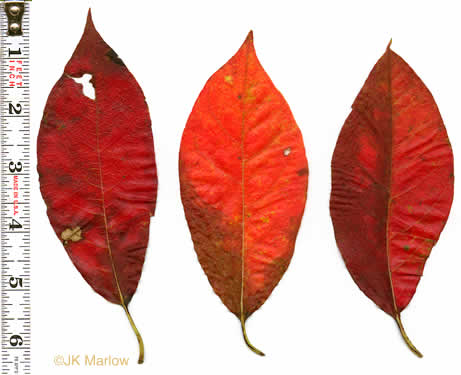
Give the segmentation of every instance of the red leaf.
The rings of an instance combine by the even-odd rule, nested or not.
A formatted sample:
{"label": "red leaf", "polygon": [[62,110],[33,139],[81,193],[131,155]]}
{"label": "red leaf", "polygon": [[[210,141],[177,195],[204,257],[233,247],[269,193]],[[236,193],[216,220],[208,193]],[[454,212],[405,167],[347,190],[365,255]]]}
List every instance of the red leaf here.
{"label": "red leaf", "polygon": [[448,218],[453,196],[453,155],[447,133],[433,97],[420,79],[401,57],[396,54],[389,48],[376,64],[355,101],[339,136],[332,160],[332,189],[330,207],[337,243],[351,276],[363,292],[383,310],[395,319],[407,344],[417,355],[422,356],[411,343],[405,333],[400,320],[400,313],[410,302],[422,274],[425,262],[437,240]]}
{"label": "red leaf", "polygon": [[[107,300],[123,307],[138,338],[140,346],[140,364],[143,359],[142,340],[129,314],[127,307],[137,287],[142,270],[148,240],[150,216],[154,214],[156,201],[157,179],[151,125],[147,106],[141,89],[122,61],[110,47],[105,43],[96,30],[89,13],[84,33],[62,76],[53,88],[45,108],[38,138],[38,167],[41,191],[46,204],[49,220],[74,264],[93,289]],[[91,74],[96,96],[94,100],[85,96],[80,85],[72,77],[80,77],[85,74]]]}
{"label": "red leaf", "polygon": [[248,346],[258,354],[263,354],[250,344],[245,334],[245,320],[264,303],[283,275],[291,259],[305,204],[308,178],[308,170],[302,136],[287,104],[259,63],[253,45],[253,37],[251,31],[240,50],[220,69],[209,79],[197,100],[188,120],[182,139],[179,159],[181,194],[186,216],[198,258],[214,290],[228,309],[240,319],[245,340]]}

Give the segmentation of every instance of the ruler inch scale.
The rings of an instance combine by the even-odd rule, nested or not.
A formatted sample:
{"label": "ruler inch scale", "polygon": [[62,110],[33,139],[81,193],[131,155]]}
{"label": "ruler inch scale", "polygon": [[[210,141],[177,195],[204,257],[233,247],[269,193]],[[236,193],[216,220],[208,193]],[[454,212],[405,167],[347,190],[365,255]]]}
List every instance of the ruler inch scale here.
{"label": "ruler inch scale", "polygon": [[1,296],[1,353],[2,365],[0,371],[0,375],[24,374],[31,375],[31,360],[30,356],[31,328],[30,311],[31,307],[30,234],[30,85],[30,48],[29,44],[30,28],[30,1],[20,1],[0,0],[0,160],[0,213],[1,275],[0,280]]}

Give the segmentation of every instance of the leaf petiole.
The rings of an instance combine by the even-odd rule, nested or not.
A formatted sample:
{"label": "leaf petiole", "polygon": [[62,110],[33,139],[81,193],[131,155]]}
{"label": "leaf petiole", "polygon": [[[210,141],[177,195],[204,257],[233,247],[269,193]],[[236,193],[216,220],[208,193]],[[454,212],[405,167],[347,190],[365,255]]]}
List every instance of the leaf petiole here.
{"label": "leaf petiole", "polygon": [[135,334],[138,341],[139,347],[139,353],[138,364],[142,364],[144,361],[144,345],[143,340],[140,333],[137,328],[131,315],[127,307],[125,304],[121,304],[124,309],[131,326]]}
{"label": "leaf petiole", "polygon": [[245,322],[243,315],[241,315],[240,320],[242,329],[242,333],[246,344],[253,352],[261,356],[265,356],[265,354],[261,351],[252,345],[248,338],[246,333]]}
{"label": "leaf petiole", "polygon": [[405,331],[402,323],[400,318],[400,314],[395,315],[395,319],[399,328],[401,334],[405,342],[410,349],[414,354],[420,358],[424,357],[423,356],[421,352],[414,346],[407,335]]}

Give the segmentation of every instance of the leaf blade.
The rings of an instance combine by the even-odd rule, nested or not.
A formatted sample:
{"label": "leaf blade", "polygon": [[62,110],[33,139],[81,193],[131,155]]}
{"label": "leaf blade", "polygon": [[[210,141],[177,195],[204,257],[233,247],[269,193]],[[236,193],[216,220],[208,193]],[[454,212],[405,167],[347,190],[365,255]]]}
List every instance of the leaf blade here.
{"label": "leaf blade", "polygon": [[[184,130],[179,157],[181,195],[188,224],[199,260],[215,292],[230,311],[239,318],[246,343],[255,352],[263,354],[249,343],[245,329],[245,320],[265,302],[285,271],[291,258],[306,199],[308,167],[301,134],[287,104],[259,63],[254,48],[251,31],[239,51],[219,70],[208,81],[197,99]],[[275,238],[267,239],[266,233],[272,233]]]}
{"label": "leaf blade", "polygon": [[330,203],[330,211],[334,226],[336,241],[350,273],[359,288],[383,310],[395,319],[407,344],[416,354],[420,354],[413,346],[404,332],[400,319],[400,313],[407,305],[415,292],[425,263],[447,220],[453,197],[453,155],[446,131],[436,104],[429,90],[406,62],[389,48],[378,61],[353,104],[352,110],[341,131],[332,159],[332,189]]}
{"label": "leaf blade", "polygon": [[[138,339],[140,350],[140,363],[143,359],[143,343],[127,307],[136,290],[142,270],[148,240],[150,216],[154,214],[156,201],[157,179],[152,135],[148,109],[141,89],[134,78],[112,49],[104,41],[96,30],[89,12],[83,36],[66,67],[62,76],[55,85],[47,101],[37,141],[38,170],[42,195],[47,205],[47,213],[53,228],[63,244],[73,263],[91,287],[108,301],[122,306]],[[73,77],[79,77],[89,73],[96,93],[94,100],[85,96]],[[78,236],[73,239],[68,235],[74,233],[74,228],[78,228]],[[130,159],[137,162],[134,168]]]}

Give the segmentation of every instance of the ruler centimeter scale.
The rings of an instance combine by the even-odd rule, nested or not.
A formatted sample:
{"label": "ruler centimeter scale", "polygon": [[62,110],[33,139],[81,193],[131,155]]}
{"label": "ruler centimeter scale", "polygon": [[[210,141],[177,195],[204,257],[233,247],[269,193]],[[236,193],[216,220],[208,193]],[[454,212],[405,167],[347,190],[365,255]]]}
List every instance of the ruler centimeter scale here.
{"label": "ruler centimeter scale", "polygon": [[30,351],[31,328],[30,323],[30,175],[30,65],[29,61],[30,2],[0,0],[0,105],[1,195],[0,227],[1,233],[1,351],[2,364],[1,375],[20,374],[31,374]]}

